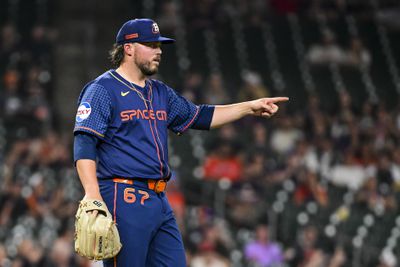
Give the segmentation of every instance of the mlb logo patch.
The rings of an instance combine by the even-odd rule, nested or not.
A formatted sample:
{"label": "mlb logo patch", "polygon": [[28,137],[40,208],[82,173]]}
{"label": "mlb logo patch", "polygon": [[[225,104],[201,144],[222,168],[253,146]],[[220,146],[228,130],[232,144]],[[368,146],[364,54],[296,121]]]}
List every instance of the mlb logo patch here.
{"label": "mlb logo patch", "polygon": [[78,108],[76,116],[76,120],[77,122],[81,122],[89,117],[89,116],[91,112],[91,107],[89,103],[87,102],[83,102]]}
{"label": "mlb logo patch", "polygon": [[157,23],[153,23],[152,26],[152,32],[155,34],[159,34],[159,28]]}

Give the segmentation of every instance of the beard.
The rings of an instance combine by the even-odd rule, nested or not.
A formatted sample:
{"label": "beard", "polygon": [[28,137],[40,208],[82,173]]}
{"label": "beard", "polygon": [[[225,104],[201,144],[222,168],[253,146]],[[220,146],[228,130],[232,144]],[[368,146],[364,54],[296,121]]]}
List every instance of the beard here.
{"label": "beard", "polygon": [[135,63],[136,65],[141,71],[145,76],[151,76],[157,73],[158,71],[158,65],[152,66],[152,62],[154,61],[142,62],[138,62],[137,58],[135,58]]}

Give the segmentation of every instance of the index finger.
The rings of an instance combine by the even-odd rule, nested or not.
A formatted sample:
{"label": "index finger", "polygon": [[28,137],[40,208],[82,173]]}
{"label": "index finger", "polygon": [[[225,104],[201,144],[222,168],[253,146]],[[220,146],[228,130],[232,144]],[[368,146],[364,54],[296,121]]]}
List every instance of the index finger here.
{"label": "index finger", "polygon": [[272,97],[274,98],[269,98],[267,99],[269,103],[270,102],[275,103],[280,102],[284,102],[289,100],[289,98],[287,97]]}

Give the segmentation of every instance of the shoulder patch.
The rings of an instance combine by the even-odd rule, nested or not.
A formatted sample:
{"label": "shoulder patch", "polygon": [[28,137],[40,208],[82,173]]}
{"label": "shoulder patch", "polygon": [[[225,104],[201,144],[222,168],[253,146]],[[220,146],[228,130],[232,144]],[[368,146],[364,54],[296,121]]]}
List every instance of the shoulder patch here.
{"label": "shoulder patch", "polygon": [[89,103],[87,102],[82,102],[80,106],[78,108],[76,116],[76,121],[79,122],[80,122],[88,118],[91,113],[91,107]]}

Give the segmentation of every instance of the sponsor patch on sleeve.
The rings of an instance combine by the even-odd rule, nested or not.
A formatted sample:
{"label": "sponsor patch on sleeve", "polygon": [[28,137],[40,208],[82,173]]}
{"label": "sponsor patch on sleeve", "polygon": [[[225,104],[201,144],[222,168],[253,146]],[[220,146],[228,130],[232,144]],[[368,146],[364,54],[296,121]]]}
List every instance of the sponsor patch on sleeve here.
{"label": "sponsor patch on sleeve", "polygon": [[89,103],[87,102],[82,102],[80,106],[78,108],[76,116],[76,120],[77,122],[81,122],[86,119],[88,118],[91,113],[91,107]]}

